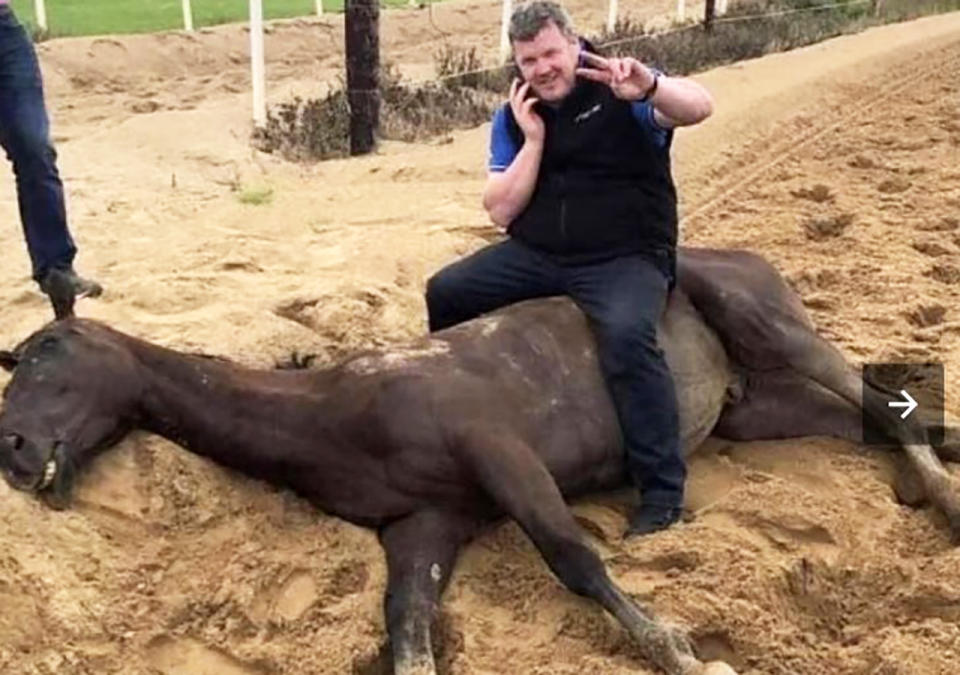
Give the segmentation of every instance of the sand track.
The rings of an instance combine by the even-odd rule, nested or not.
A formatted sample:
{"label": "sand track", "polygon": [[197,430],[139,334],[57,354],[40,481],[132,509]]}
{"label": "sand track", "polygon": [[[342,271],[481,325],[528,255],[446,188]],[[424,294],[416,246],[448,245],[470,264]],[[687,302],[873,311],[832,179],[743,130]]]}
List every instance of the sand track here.
{"label": "sand track", "polygon": [[[52,41],[41,48],[72,221],[82,250],[79,263],[108,286],[103,300],[80,302],[79,311],[158,342],[265,366],[295,350],[318,353],[320,364],[354,349],[391,343],[424,331],[421,289],[431,271],[495,236],[480,209],[487,127],[416,145],[387,144],[378,156],[300,167],[249,149],[243,32],[235,27],[195,35]],[[0,672],[145,674],[384,673],[383,558],[374,534],[318,513],[295,497],[215,466],[155,437],[137,433],[98,461],[81,481],[76,509],[56,514],[0,484]],[[863,33],[701,75],[718,99],[718,113],[703,127],[678,132],[675,156],[687,243],[748,247],[769,256],[799,290],[818,327],[854,360],[935,359],[946,362],[949,406],[956,413],[960,275],[960,15],[949,15]],[[783,443],[730,444],[714,440],[692,466],[689,501],[695,520],[643,543],[621,544],[624,496],[600,496],[575,507],[619,582],[658,613],[687,625],[706,654],[725,658],[746,673],[952,673],[960,671],[957,557],[938,514],[898,506],[891,495],[889,456],[840,442],[805,439]],[[447,673],[643,673],[644,663],[617,626],[558,585],[518,528],[506,523],[466,549],[446,597],[439,659]],[[7,263],[0,272],[3,343],[12,344],[48,320],[48,308],[29,282],[10,177],[0,179],[1,242]],[[312,90],[335,70],[339,33],[312,22],[290,22],[274,30],[272,95]],[[433,47],[420,15],[384,41],[415,74],[428,66]],[[464,25],[463,44],[487,44],[490,34],[479,10]],[[272,189],[271,204],[241,204],[237,195],[253,187]],[[190,69],[173,59],[190,53]]]}

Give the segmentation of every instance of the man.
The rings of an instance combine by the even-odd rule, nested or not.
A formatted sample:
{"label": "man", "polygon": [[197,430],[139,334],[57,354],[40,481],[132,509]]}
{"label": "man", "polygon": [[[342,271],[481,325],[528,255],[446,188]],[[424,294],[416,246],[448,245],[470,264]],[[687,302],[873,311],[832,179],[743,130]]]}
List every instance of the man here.
{"label": "man", "polygon": [[62,183],[56,165],[56,154],[49,139],[49,124],[44,102],[41,77],[37,57],[30,39],[10,8],[7,0],[0,0],[0,144],[13,164],[21,220],[32,265],[33,278],[39,283],[41,290],[49,295],[54,287],[71,287],[78,296],[98,296],[102,291],[100,284],[77,276],[72,266],[76,248],[67,226]]}
{"label": "man", "polygon": [[510,237],[440,271],[427,282],[427,301],[431,330],[438,330],[523,299],[560,294],[570,295],[588,317],[597,342],[600,365],[615,405],[623,434],[629,475],[641,491],[641,503],[631,514],[627,535],[648,534],[668,527],[681,517],[686,470],[680,447],[676,398],[672,379],[656,339],[656,327],[673,280],[677,234],[676,196],[670,169],[669,151],[674,127],[698,123],[712,113],[712,99],[705,89],[690,80],[665,76],[632,58],[600,58],[575,36],[568,14],[554,2],[537,1],[518,7],[511,17],[509,32],[514,58],[524,81],[513,81],[508,102],[494,114],[489,175],[482,204],[495,224],[506,228]]}

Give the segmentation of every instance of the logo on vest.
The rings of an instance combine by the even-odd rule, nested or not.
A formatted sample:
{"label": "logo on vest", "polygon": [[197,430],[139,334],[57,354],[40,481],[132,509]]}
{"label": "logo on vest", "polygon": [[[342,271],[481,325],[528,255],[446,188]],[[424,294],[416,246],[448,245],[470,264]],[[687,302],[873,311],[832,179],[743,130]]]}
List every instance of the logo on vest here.
{"label": "logo on vest", "polygon": [[600,111],[602,106],[598,103],[589,109],[576,115],[574,119],[574,123],[578,124],[587,119],[591,117]]}

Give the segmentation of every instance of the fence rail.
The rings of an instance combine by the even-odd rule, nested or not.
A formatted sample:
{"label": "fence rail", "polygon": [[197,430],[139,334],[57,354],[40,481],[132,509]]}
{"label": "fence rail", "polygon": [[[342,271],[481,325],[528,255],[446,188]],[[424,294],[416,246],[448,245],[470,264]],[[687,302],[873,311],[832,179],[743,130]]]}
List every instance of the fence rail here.
{"label": "fence rail", "polygon": [[[728,0],[707,0],[702,24],[688,21],[685,0],[677,0],[675,26],[665,31],[603,42],[605,48],[705,27],[708,31],[717,23],[745,22],[760,19],[864,5],[870,5],[875,15],[881,11],[883,0],[855,0],[770,12],[725,16],[729,9]],[[249,13],[252,95],[252,117],[255,125],[263,125],[267,117],[263,33],[263,0],[235,0],[239,6],[246,5]],[[500,34],[497,65],[444,76],[407,82],[412,87],[423,86],[431,83],[496,72],[502,69],[509,56],[508,24],[515,0],[481,0],[470,4],[500,6]],[[195,23],[195,6],[205,5],[208,10],[211,0],[161,0],[151,4],[155,7],[167,5],[174,9],[180,4],[183,30],[193,31]],[[341,0],[270,0],[272,8],[299,8],[303,15],[312,14],[323,15],[325,1],[329,7]],[[616,29],[622,8],[618,0],[597,0],[607,3],[603,28],[610,34]],[[48,31],[46,0],[32,0],[34,19],[41,31]],[[393,6],[406,6],[420,0],[379,0]],[[11,0],[15,9],[21,11],[31,0]],[[63,11],[68,7],[75,11],[76,5],[69,5],[67,0],[55,0]],[[451,0],[438,5],[460,4],[463,0]],[[342,0],[346,4],[354,0]]]}

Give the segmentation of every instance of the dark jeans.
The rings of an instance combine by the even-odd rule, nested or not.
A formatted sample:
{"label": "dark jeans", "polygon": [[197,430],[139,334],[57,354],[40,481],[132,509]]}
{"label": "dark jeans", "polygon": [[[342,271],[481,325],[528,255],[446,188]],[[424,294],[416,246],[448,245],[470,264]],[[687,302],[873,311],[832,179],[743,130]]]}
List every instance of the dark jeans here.
{"label": "dark jeans", "polygon": [[597,342],[600,365],[617,411],[624,439],[629,474],[640,489],[644,503],[679,507],[682,502],[686,469],[680,445],[677,404],[673,380],[657,342],[656,326],[664,308],[672,271],[667,254],[622,256],[594,264],[570,265],[558,257],[532,249],[512,239],[488,247],[439,271],[428,281],[426,296],[431,332],[442,329],[523,299],[568,294],[588,317]]}
{"label": "dark jeans", "polygon": [[8,6],[0,4],[0,145],[12,162],[15,175],[20,215],[35,279],[40,280],[49,268],[71,266],[76,250],[67,226],[62,185],[56,165],[56,154],[49,137],[49,128],[38,61],[31,40]]}

